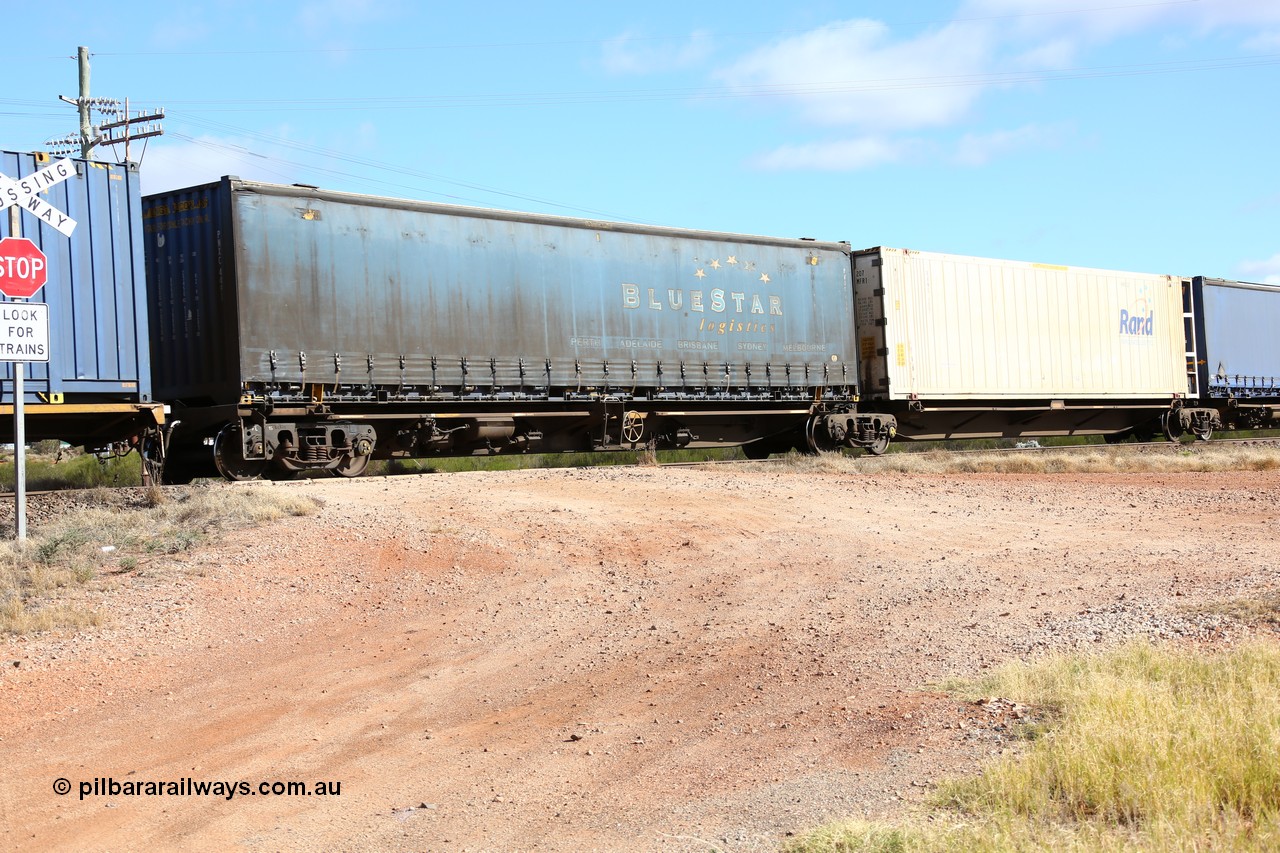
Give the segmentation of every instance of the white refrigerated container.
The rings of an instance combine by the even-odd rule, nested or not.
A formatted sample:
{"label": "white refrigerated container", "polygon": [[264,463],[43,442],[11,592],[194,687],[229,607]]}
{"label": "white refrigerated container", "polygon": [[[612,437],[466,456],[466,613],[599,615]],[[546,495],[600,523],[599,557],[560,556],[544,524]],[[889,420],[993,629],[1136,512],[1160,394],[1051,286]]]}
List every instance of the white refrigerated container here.
{"label": "white refrigerated container", "polygon": [[981,258],[881,247],[854,252],[855,313],[861,362],[860,375],[863,400],[1092,400],[1096,401],[1165,400],[1188,393],[1188,361],[1184,331],[1183,280],[1177,277]]}

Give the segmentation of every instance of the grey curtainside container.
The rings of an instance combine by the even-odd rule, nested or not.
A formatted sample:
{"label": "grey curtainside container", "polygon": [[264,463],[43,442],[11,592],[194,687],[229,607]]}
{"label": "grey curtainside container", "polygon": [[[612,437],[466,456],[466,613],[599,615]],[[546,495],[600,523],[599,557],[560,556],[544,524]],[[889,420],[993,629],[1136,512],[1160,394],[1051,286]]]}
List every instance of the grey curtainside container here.
{"label": "grey curtainside container", "polygon": [[247,384],[400,388],[413,386],[460,395],[493,388],[715,388],[719,386],[852,386],[856,375],[848,246],[841,244],[701,232],[451,206],[225,178],[218,183],[147,197],[144,211],[158,394],[195,407],[235,403]]}
{"label": "grey curtainside container", "polygon": [[[24,210],[20,215],[18,235],[32,240],[47,256],[48,282],[29,301],[49,304],[50,361],[26,364],[24,395],[28,408],[27,435],[31,438],[61,438],[74,443],[105,444],[135,435],[141,424],[154,426],[163,416],[162,408],[152,402],[149,326],[144,277],[139,176],[137,166],[74,160],[75,175],[42,191],[39,197],[78,223],[69,238]],[[45,154],[4,152],[0,154],[0,171],[10,178],[21,181],[54,162]],[[14,363],[0,362],[4,391],[4,411],[11,411]],[[0,235],[11,236],[9,211],[0,216]],[[0,418],[0,435],[12,436],[12,418]]]}
{"label": "grey curtainside container", "polygon": [[1212,399],[1251,399],[1280,397],[1280,286],[1198,277],[1193,280],[1197,299],[1198,337],[1200,344],[1201,389]]}

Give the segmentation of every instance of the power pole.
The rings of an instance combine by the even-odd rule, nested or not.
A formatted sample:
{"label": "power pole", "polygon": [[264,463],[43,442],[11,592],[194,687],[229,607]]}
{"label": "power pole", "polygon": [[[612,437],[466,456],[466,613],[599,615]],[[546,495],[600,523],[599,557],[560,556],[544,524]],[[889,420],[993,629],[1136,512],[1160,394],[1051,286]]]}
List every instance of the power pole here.
{"label": "power pole", "polygon": [[[163,135],[163,129],[159,122],[166,116],[163,109],[147,114],[129,115],[128,99],[123,108],[118,100],[90,97],[90,79],[89,48],[80,45],[77,54],[79,73],[79,96],[74,99],[59,95],[60,100],[77,106],[80,128],[78,133],[46,141],[53,154],[71,154],[78,145],[82,159],[93,159],[93,148],[101,145],[125,144],[125,161],[130,157],[130,141]],[[91,110],[95,110],[114,119],[93,125]],[[134,126],[144,123],[145,127],[135,130]]]}
{"label": "power pole", "polygon": [[76,101],[79,113],[80,127],[81,155],[83,159],[91,159],[91,150],[94,145],[90,115],[90,75],[89,52],[87,46],[79,46],[77,55],[79,72],[79,96]]}

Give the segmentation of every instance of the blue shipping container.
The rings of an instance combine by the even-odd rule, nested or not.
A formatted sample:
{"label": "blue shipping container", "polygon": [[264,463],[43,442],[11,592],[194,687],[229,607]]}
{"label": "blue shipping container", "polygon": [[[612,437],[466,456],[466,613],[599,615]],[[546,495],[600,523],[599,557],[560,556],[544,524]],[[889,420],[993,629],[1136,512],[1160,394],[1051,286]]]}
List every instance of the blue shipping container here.
{"label": "blue shipping container", "polygon": [[[107,443],[135,434],[139,421],[154,425],[162,416],[160,407],[153,405],[141,228],[141,197],[137,166],[74,160],[75,175],[45,189],[38,197],[77,222],[69,238],[24,209],[18,216],[17,235],[31,239],[47,256],[48,283],[28,301],[49,304],[49,361],[27,363],[24,395],[29,414],[27,432],[30,438],[63,438],[74,443]],[[0,172],[18,182],[54,163],[47,154],[0,152]],[[14,363],[0,362],[4,411],[12,411]],[[11,213],[0,214],[0,236],[11,236]],[[0,435],[11,435],[11,419],[0,418]]]}

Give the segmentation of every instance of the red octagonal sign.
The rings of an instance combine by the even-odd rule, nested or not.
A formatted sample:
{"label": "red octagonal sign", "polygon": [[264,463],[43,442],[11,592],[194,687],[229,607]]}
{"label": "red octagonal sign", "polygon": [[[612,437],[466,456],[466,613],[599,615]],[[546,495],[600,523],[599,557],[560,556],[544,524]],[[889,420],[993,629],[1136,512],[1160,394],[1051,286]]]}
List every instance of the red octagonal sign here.
{"label": "red octagonal sign", "polygon": [[47,260],[45,255],[30,239],[19,237],[7,237],[0,241],[0,293],[12,298],[29,298],[45,285],[47,278]]}

